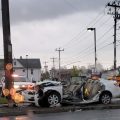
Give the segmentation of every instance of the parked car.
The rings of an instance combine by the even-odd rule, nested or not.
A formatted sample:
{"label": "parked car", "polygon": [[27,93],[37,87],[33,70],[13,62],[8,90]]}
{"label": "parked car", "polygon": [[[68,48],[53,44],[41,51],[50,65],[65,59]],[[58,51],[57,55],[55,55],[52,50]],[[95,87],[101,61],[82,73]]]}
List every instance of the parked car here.
{"label": "parked car", "polygon": [[36,106],[40,106],[45,107],[54,106],[61,102],[63,93],[63,87],[61,83],[61,82],[54,81],[50,80],[43,80],[45,81],[37,82],[35,86],[35,90],[33,91],[29,91],[27,90],[22,92],[22,95],[26,96],[25,97],[25,99],[28,103],[28,101],[34,103],[35,103]]}
{"label": "parked car", "polygon": [[114,98],[120,97],[120,88],[116,81],[112,81],[111,79],[111,81],[104,79],[100,78],[99,80],[94,80],[90,79],[86,80],[80,79],[76,81],[72,82],[71,83],[65,92],[67,93],[64,93],[62,103],[63,105],[68,104],[83,104],[88,103],[99,102],[104,104],[108,104],[111,103],[111,99]]}
{"label": "parked car", "polygon": [[[29,89],[33,89],[33,88],[35,84],[36,83],[29,82],[25,76],[16,75],[12,75],[14,82],[14,89],[15,87],[16,91],[19,91]],[[5,77],[2,77],[1,80],[2,88],[6,87],[5,86]]]}
{"label": "parked car", "polygon": [[13,76],[14,82],[14,87],[17,91],[21,90],[32,89],[34,88],[35,83],[32,83],[32,82],[28,80],[26,76],[15,75]]}

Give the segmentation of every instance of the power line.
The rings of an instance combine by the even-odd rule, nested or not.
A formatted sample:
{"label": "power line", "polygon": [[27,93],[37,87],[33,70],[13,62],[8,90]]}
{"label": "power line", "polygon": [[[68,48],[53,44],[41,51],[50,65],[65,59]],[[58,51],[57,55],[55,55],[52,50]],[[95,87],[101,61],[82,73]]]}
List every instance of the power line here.
{"label": "power line", "polygon": [[[76,58],[80,56],[80,54],[84,53],[82,52],[88,52],[86,51],[90,50],[88,51],[93,50],[93,44],[90,45],[86,48],[82,50],[76,55],[70,58],[74,58],[73,57],[75,58],[76,56]],[[104,35],[108,35],[106,34],[112,30],[113,29],[110,29],[114,27],[110,27],[104,34],[97,39],[97,44],[98,44],[100,40],[104,37],[106,36]],[[91,48],[91,46],[92,46],[92,47]],[[78,54],[79,54],[79,55],[78,56]]]}
{"label": "power line", "polygon": [[[85,31],[82,33],[81,34],[80,39],[79,39],[76,41],[74,40],[78,39],[76,38],[80,36],[79,35],[72,39],[73,40],[76,42],[76,46],[77,45],[79,45],[77,41],[80,41],[81,40],[82,41],[89,37],[89,35],[84,34],[87,33],[86,28]],[[112,17],[108,18],[105,22],[101,24],[99,28],[97,26],[97,30],[98,30],[107,22],[111,20],[109,19]],[[74,43],[71,41],[70,40],[66,46],[70,45],[69,44],[70,41],[72,46],[70,47],[66,47],[66,49],[71,49],[69,48],[73,47],[73,45]],[[86,35],[87,36],[82,36],[82,35]],[[108,31],[109,33],[109,30]],[[97,41],[98,41],[98,40],[97,39]]]}
{"label": "power line", "polygon": [[[108,45],[112,45],[114,43],[111,43],[107,44],[102,47],[96,50],[99,51],[104,48],[110,46]],[[64,65],[65,66],[69,65],[80,62],[82,61],[74,61],[76,62],[72,62]],[[95,52],[92,52],[90,53],[83,56],[85,57],[94,53]],[[120,45],[120,44],[119,43],[119,45]]]}
{"label": "power line", "polygon": [[[97,49],[98,53],[102,48],[102,51],[104,47],[105,48],[113,44],[114,43],[111,43],[107,44]],[[94,51],[88,51],[90,52],[82,56],[80,56],[78,57],[85,58],[86,58],[87,55],[87,57],[94,53]],[[81,59],[81,61],[82,61],[82,60]]]}
{"label": "power line", "polygon": [[[86,28],[87,28],[87,26],[93,26],[91,25],[93,22],[96,22],[96,23],[94,23],[94,26],[98,21],[100,21],[101,19],[104,15],[100,16],[101,13],[103,13],[103,10],[98,13],[98,15],[88,25],[86,25],[86,27],[82,30],[82,32],[80,32],[72,38],[70,41],[67,42],[66,44],[63,45],[64,48],[67,45],[72,42],[73,40],[75,40],[78,36],[81,35],[80,38],[84,33],[86,33]],[[99,16],[101,17],[99,18]],[[97,22],[96,21],[97,20]],[[98,20],[97,19],[98,19]]]}
{"label": "power line", "polygon": [[[113,44],[114,43],[110,43],[106,45],[98,49],[97,48],[98,53],[102,50],[104,49],[102,48],[105,48]],[[92,51],[87,54],[81,57],[87,59],[90,55],[94,53],[94,51]],[[99,54],[98,55],[99,57]],[[99,62],[99,59],[98,60]],[[82,60],[81,59],[81,61],[82,61]]]}
{"label": "power line", "polygon": [[[80,52],[70,58],[76,58],[74,57],[78,58],[80,55],[81,54],[84,52],[84,53],[91,52],[89,51],[93,50],[93,44],[92,44],[88,46],[84,49],[80,51]],[[99,42],[99,47],[101,43],[102,44],[105,43],[105,40],[101,42],[100,42],[102,38],[104,38],[107,34],[108,33],[112,30],[111,28],[113,27],[110,27],[102,36],[97,39],[97,45]],[[112,36],[110,36],[106,39],[109,40],[109,38]],[[76,46],[75,45],[75,47],[76,47]]]}
{"label": "power line", "polygon": [[75,63],[82,62],[80,61],[74,61],[76,62],[72,62],[64,65],[62,66],[67,66]]}
{"label": "power line", "polygon": [[64,2],[72,8],[77,11],[79,10],[77,7],[73,6],[74,5],[66,0],[63,0]]}

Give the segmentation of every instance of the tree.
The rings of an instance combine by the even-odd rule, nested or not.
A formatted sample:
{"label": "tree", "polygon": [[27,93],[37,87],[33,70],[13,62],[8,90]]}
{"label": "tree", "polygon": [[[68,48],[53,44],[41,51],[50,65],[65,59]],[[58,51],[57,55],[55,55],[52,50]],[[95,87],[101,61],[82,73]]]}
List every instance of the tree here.
{"label": "tree", "polygon": [[50,76],[49,72],[46,72],[41,74],[41,79],[43,80],[51,78],[50,77]]}
{"label": "tree", "polygon": [[75,76],[75,77],[79,76],[79,74],[80,70],[76,67],[78,66],[73,66],[73,68],[71,70],[71,76]]}

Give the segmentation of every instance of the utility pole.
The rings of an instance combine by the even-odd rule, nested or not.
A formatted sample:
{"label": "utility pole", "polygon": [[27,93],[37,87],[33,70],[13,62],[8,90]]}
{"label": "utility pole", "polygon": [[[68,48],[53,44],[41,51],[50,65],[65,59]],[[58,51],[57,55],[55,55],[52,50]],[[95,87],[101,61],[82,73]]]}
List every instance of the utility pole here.
{"label": "utility pole", "polygon": [[26,55],[26,63],[27,75],[27,81],[28,79],[28,65],[29,67],[28,62],[28,55]]}
{"label": "utility pole", "polygon": [[55,76],[55,59],[57,58],[52,57],[54,58],[49,58],[52,59],[53,65],[52,69],[51,70],[51,75],[53,79]]}
{"label": "utility pole", "polygon": [[[13,86],[13,80],[11,76],[13,72],[12,57],[12,47],[10,33],[10,25],[9,10],[9,4],[8,0],[1,0],[2,10],[2,21],[3,31],[3,35],[4,51],[4,62],[5,78],[5,88],[10,90]],[[10,66],[10,70],[9,68]]]}
{"label": "utility pole", "polygon": [[45,74],[47,71],[47,67],[48,69],[47,63],[49,63],[45,61],[44,63],[45,63],[44,69],[45,67]]}
{"label": "utility pole", "polygon": [[[115,1],[111,2],[110,2],[106,5],[110,7],[108,14],[113,15],[114,21],[114,43],[113,41],[114,45],[114,70],[116,70],[116,65],[117,67],[116,62],[117,62],[116,57],[116,30],[117,26],[118,12],[118,8],[120,8],[119,2]],[[114,12],[111,12],[111,8],[114,8]]]}
{"label": "utility pole", "polygon": [[[4,62],[5,78],[5,89],[9,90],[10,92],[11,88],[13,88],[13,76],[12,78],[13,71],[12,56],[12,46],[11,42],[10,29],[10,24],[9,9],[9,0],[1,0],[2,14],[2,21],[3,33],[3,37],[4,53]],[[10,94],[7,95],[8,97],[7,96],[9,103],[9,106],[11,102],[12,104],[12,98]]]}
{"label": "utility pole", "polygon": [[57,58],[52,57],[54,58],[49,58],[52,59],[53,65],[53,69],[55,69],[55,59]]}
{"label": "utility pole", "polygon": [[60,54],[61,56],[61,51],[64,51],[64,49],[59,48],[57,49],[56,47],[56,51],[58,51],[59,55],[59,81],[60,79],[60,69],[61,65],[60,67],[61,63],[61,58]]}

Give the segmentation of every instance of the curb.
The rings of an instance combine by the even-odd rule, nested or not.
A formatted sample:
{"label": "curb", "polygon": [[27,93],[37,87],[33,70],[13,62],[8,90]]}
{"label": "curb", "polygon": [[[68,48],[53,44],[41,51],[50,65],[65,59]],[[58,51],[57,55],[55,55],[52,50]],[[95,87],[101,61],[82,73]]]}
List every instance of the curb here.
{"label": "curb", "polygon": [[100,105],[94,106],[96,105],[92,106],[75,106],[65,107],[51,108],[47,109],[49,108],[36,110],[31,110],[31,112],[33,112],[35,114],[41,114],[52,113],[67,112],[83,111],[88,110],[96,110],[111,109],[120,109],[120,104],[118,105],[119,104],[115,105]]}
{"label": "curb", "polygon": [[111,109],[120,109],[120,104],[114,104],[104,105],[100,105],[96,104],[98,105],[93,105],[89,106],[91,105],[83,106],[75,106],[61,107],[45,108],[27,107],[29,108],[25,107],[27,108],[17,107],[19,108],[8,108],[6,107],[0,108],[0,117],[9,116],[15,116],[26,115],[30,113],[39,114],[53,113],[68,112],[75,112],[79,111],[92,110],[96,110]]}

